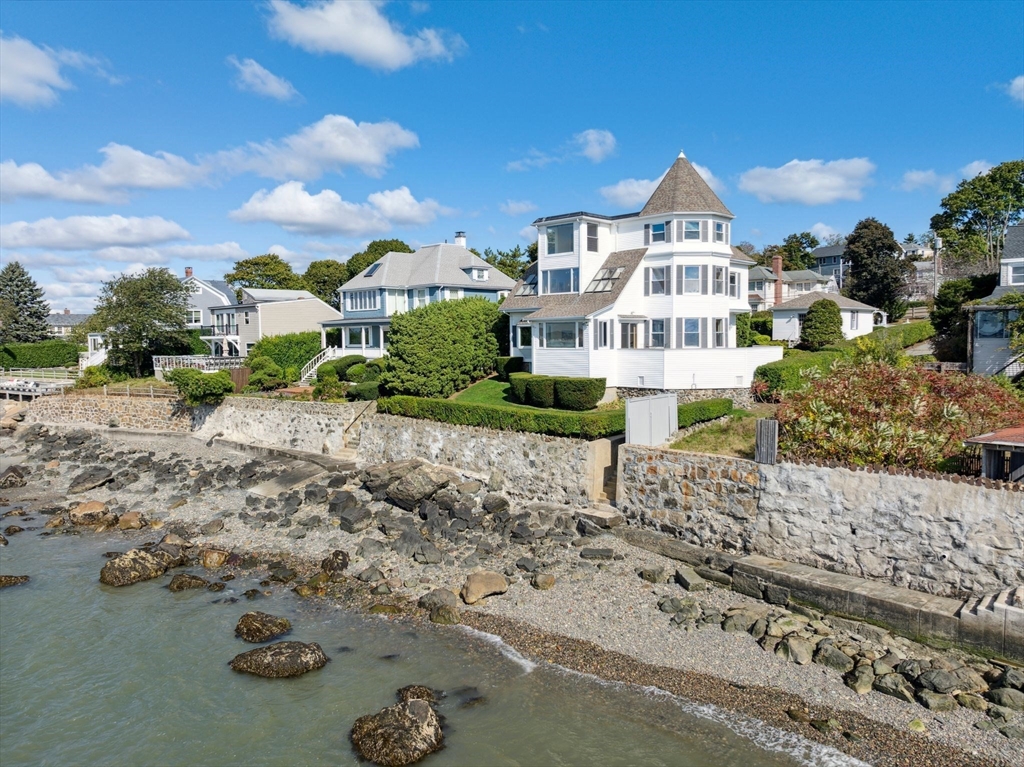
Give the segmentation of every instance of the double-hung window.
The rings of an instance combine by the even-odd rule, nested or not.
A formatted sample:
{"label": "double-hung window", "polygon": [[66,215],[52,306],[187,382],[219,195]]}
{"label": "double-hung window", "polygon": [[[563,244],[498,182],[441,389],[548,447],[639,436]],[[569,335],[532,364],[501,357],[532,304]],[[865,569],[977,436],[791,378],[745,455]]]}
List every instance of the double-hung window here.
{"label": "double-hung window", "polygon": [[573,231],[573,223],[547,227],[547,255],[574,252]]}
{"label": "double-hung window", "polygon": [[668,292],[668,275],[671,267],[653,267],[648,269],[648,295],[666,295]]}
{"label": "double-hung window", "polygon": [[715,242],[725,242],[725,224],[720,222],[715,222],[714,227],[714,234]]}
{"label": "double-hung window", "polygon": [[521,325],[517,325],[518,345],[521,348],[529,347],[532,346],[532,327],[528,325]]}
{"label": "double-hung window", "polygon": [[739,273],[736,271],[730,271],[728,276],[729,292],[729,296],[732,298],[739,298]]}
{"label": "double-hung window", "polygon": [[649,344],[651,348],[665,348],[666,344],[666,321],[663,319],[655,319],[650,321],[650,333]]}
{"label": "double-hung window", "polygon": [[1010,284],[1024,284],[1024,265],[1012,265],[1010,268]]}
{"label": "double-hung window", "polygon": [[650,228],[651,230],[651,242],[653,243],[666,242],[666,235],[667,227],[665,223],[660,223],[656,224],[652,224]]}
{"label": "double-hung window", "polygon": [[725,295],[726,277],[726,273],[727,271],[725,267],[714,267],[714,294],[719,295]]}
{"label": "double-hung window", "polygon": [[202,319],[202,315],[201,310],[190,310],[186,313],[188,314],[187,319],[187,324],[200,324]]}
{"label": "double-hung window", "polygon": [[587,252],[598,252],[598,225],[594,223],[587,223]]}
{"label": "double-hung window", "polygon": [[764,289],[764,281],[756,281],[752,283],[751,288],[753,292],[761,293]]}
{"label": "double-hung window", "polygon": [[683,269],[684,275],[683,290],[684,294],[697,294],[701,293],[701,270],[699,266],[685,266]]}
{"label": "double-hung window", "polygon": [[690,348],[700,347],[700,318],[683,318],[683,346]]}
{"label": "double-hung window", "polygon": [[416,289],[414,293],[414,308],[420,308],[427,305],[429,302],[429,293],[428,289]]}
{"label": "double-hung window", "polygon": [[859,323],[859,314],[856,310],[851,313],[851,330],[857,330]]}
{"label": "double-hung window", "polygon": [[483,268],[472,268],[472,279],[476,281],[486,281],[488,277],[488,270]]}
{"label": "double-hung window", "polygon": [[352,291],[347,293],[348,304],[346,308],[350,311],[364,311],[378,309],[378,290],[364,290],[362,291]]}
{"label": "double-hung window", "polygon": [[598,340],[598,348],[607,348],[609,345],[609,321],[602,321],[597,324]]}
{"label": "double-hung window", "polygon": [[684,240],[700,240],[701,235],[700,230],[700,221],[684,221]]}
{"label": "double-hung window", "polygon": [[726,346],[727,335],[726,324],[727,320],[718,318],[720,319],[714,319],[714,343],[716,348],[722,348]]}
{"label": "double-hung window", "polygon": [[621,340],[620,347],[624,349],[634,349],[638,348],[637,339],[637,335],[638,323],[634,322],[624,322],[620,324],[621,332]]}
{"label": "double-hung window", "polygon": [[562,268],[564,269],[545,270],[542,272],[543,276],[543,294],[575,293],[579,291],[579,268]]}

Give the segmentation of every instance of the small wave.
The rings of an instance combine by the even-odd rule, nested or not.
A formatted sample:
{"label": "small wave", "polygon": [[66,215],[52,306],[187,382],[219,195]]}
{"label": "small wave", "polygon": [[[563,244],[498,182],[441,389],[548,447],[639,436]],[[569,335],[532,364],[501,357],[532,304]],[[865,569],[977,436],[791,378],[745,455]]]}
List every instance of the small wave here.
{"label": "small wave", "polygon": [[525,657],[514,648],[506,643],[502,638],[494,634],[481,631],[465,626],[459,626],[466,633],[496,647],[502,655],[511,660],[521,667],[525,673],[531,673],[538,665]]}

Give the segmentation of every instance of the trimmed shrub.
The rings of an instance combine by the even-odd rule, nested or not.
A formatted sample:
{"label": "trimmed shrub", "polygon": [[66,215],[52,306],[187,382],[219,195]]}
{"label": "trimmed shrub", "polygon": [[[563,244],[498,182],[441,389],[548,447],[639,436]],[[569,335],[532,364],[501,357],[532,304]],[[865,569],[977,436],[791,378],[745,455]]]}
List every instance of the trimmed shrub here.
{"label": "trimmed shrub", "polygon": [[100,366],[92,366],[85,368],[75,383],[75,389],[97,388],[112,383],[113,378],[109,369],[102,365]]}
{"label": "trimmed shrub", "polygon": [[369,401],[379,399],[379,387],[377,381],[368,381],[350,386],[347,393],[350,400]]}
{"label": "trimmed shrub", "polygon": [[220,371],[213,373],[204,373],[198,370],[190,368],[180,368],[166,372],[165,378],[175,385],[185,404],[194,407],[200,405],[216,405],[223,401],[226,395],[234,392],[234,385],[227,371]]}
{"label": "trimmed shrub", "polygon": [[520,372],[522,371],[524,362],[522,357],[498,357],[496,363],[496,369],[498,380],[508,381],[511,374]]}
{"label": "trimmed shrub", "polygon": [[[383,371],[382,366],[371,364],[367,364],[361,380],[364,383],[374,381],[378,381]],[[350,375],[352,369],[350,369]]]}
{"label": "trimmed shrub", "polygon": [[318,382],[333,380],[337,381],[339,377],[333,361],[322,363],[317,369],[316,376]]}
{"label": "trimmed shrub", "polygon": [[527,396],[526,389],[528,381],[533,377],[532,374],[524,372],[517,372],[509,374],[510,393],[513,399],[518,402],[525,404]]}
{"label": "trimmed shrub", "polygon": [[539,375],[533,375],[527,380],[526,387],[526,395],[527,403],[535,407],[544,408],[553,408],[555,403],[555,379],[551,377]]}
{"label": "trimmed shrub", "polygon": [[737,347],[749,347],[753,345],[753,332],[751,328],[751,319],[749,314],[741,314],[736,316],[736,341]]}
{"label": "trimmed shrub", "polygon": [[345,374],[345,380],[355,383],[359,383],[363,382],[367,367],[365,363],[357,363],[348,368]]}
{"label": "trimmed shrub", "polygon": [[776,401],[786,392],[798,390],[809,378],[800,371],[824,371],[836,360],[843,356],[841,351],[823,351],[814,353],[795,351],[778,361],[759,366],[754,375],[755,382],[762,380],[767,387],[760,396],[768,401]]}
{"label": "trimmed shrub", "polygon": [[803,345],[812,350],[818,350],[823,347],[843,340],[842,323],[842,317],[839,306],[835,301],[826,298],[817,300],[809,307],[801,328],[800,340]]}
{"label": "trimmed shrub", "polygon": [[0,367],[9,368],[50,368],[76,366],[78,362],[79,347],[71,342],[57,339],[32,343],[18,343],[0,344]]}
{"label": "trimmed shrub", "polygon": [[580,411],[592,410],[604,395],[606,388],[606,378],[584,378],[556,377],[554,381],[554,387],[555,399],[559,407],[567,410]]}
{"label": "trimmed shrub", "polygon": [[678,417],[680,429],[719,418],[728,415],[733,409],[733,400],[728,398],[716,398],[678,405]]}
{"label": "trimmed shrub", "polygon": [[325,364],[318,367],[317,376],[317,381],[313,391],[313,398],[316,400],[326,400],[341,399],[346,393],[347,385],[340,381],[334,368],[329,364]]}
{"label": "trimmed shrub", "polygon": [[750,327],[753,332],[771,337],[773,328],[773,316],[771,311],[761,311],[750,314]]}
{"label": "trimmed shrub", "polygon": [[318,331],[307,331],[263,338],[257,342],[249,352],[248,361],[261,357],[267,357],[274,361],[282,371],[290,367],[294,367],[300,370],[321,351],[321,337]]}
{"label": "trimmed shrub", "polygon": [[251,372],[247,389],[259,391],[270,391],[285,387],[287,383],[284,379],[284,373],[280,366],[272,359],[268,357],[250,357],[248,361]]}
{"label": "trimmed shrub", "polygon": [[290,384],[299,381],[301,374],[300,369],[294,366],[290,366],[286,368],[285,367],[283,376],[284,380]]}
{"label": "trimmed shrub", "polygon": [[346,355],[333,362],[338,378],[344,380],[349,368],[357,364],[366,363],[366,358],[361,355]]}

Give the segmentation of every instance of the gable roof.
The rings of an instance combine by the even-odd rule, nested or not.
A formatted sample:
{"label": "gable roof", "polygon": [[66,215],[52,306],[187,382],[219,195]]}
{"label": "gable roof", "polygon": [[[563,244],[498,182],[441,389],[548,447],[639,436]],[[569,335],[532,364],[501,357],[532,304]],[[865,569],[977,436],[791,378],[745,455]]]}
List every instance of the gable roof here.
{"label": "gable roof", "polygon": [[845,254],[845,244],[840,244],[836,245],[828,245],[819,247],[812,250],[811,253],[816,259],[819,258],[841,256]]}
{"label": "gable roof", "polygon": [[529,277],[536,276],[537,265],[535,262],[524,274],[523,279],[516,283],[516,289],[502,302],[501,310],[505,312],[518,311],[533,311],[525,318],[529,320],[553,318],[585,317],[614,304],[646,254],[647,248],[613,252],[606,259],[600,269],[622,268],[623,272],[614,282],[610,291],[597,293],[576,293],[545,295],[516,295],[519,286]]}
{"label": "gable roof", "polygon": [[[340,290],[355,290],[384,287],[399,288],[438,286],[460,287],[487,290],[510,290],[515,285],[515,281],[464,247],[446,243],[425,246],[413,253],[390,252],[341,286]],[[466,270],[475,268],[488,270],[488,280],[473,280]]]}
{"label": "gable roof", "polygon": [[641,216],[680,212],[712,212],[732,217],[733,215],[691,164],[682,152],[669,169],[640,213]]}
{"label": "gable roof", "polygon": [[873,307],[838,294],[824,293],[819,291],[807,293],[772,307],[770,311],[807,309],[814,303],[820,300],[829,300],[834,302],[842,309],[868,311],[880,311]]}
{"label": "gable roof", "polygon": [[[782,275],[783,283],[800,282],[811,282],[826,283],[834,278],[831,276],[827,276],[811,270],[797,270],[787,271],[783,270]],[[776,273],[764,266],[757,266],[750,269],[748,275],[748,280],[760,280],[773,281],[777,279]]]}
{"label": "gable roof", "polygon": [[732,253],[732,260],[753,264],[757,263],[754,259],[750,257],[736,246],[730,246]]}
{"label": "gable roof", "polygon": [[69,314],[63,313],[53,313],[46,316],[46,323],[51,327],[74,327],[84,322],[92,316],[92,314],[79,314],[73,313]]}
{"label": "gable roof", "polygon": [[210,280],[193,276],[179,278],[183,283],[191,281],[199,282],[220,293],[231,303],[235,298],[235,292],[226,281],[220,280]]}
{"label": "gable roof", "polygon": [[[268,289],[242,288],[243,298],[242,303],[252,302],[259,303],[300,299],[310,299],[315,297],[310,291],[303,290]],[[248,297],[249,301],[244,300]]]}

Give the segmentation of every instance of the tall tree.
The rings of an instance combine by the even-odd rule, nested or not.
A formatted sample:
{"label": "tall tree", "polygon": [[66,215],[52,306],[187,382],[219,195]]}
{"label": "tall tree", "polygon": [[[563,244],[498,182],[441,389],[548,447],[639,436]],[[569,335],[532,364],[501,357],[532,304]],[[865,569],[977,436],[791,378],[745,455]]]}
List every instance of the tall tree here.
{"label": "tall tree", "polygon": [[961,362],[967,360],[967,346],[968,318],[963,309],[966,302],[990,295],[996,287],[998,280],[998,274],[990,274],[978,277],[970,277],[948,280],[940,286],[929,318],[936,331],[933,343],[936,357],[940,360]]}
{"label": "tall tree", "polygon": [[339,308],[339,299],[338,288],[348,280],[348,269],[346,264],[332,259],[312,261],[307,268],[303,276],[304,281],[310,291],[320,299],[337,309]]}
{"label": "tall tree", "polygon": [[301,276],[294,273],[291,266],[276,254],[264,254],[235,262],[233,271],[224,275],[225,281],[237,289],[244,288],[273,289],[292,289],[296,290],[307,289],[306,283]]}
{"label": "tall tree", "polygon": [[1001,164],[980,175],[961,181],[955,190],[940,201],[942,210],[931,219],[931,228],[945,239],[950,229],[962,235],[977,234],[984,239],[986,246],[986,257],[991,267],[1000,260],[1008,227],[1024,219],[1024,160],[1013,160]]}
{"label": "tall tree", "polygon": [[908,245],[912,245],[917,244],[917,240],[916,236],[912,233],[908,233],[903,240],[903,244]]}
{"label": "tall tree", "polygon": [[739,250],[749,257],[753,258],[758,251],[757,247],[753,243],[743,240],[736,246]]}
{"label": "tall tree", "polygon": [[364,251],[352,255],[346,263],[347,271],[347,279],[352,279],[389,252],[410,253],[414,251],[404,241],[397,239],[376,240],[369,243]]}
{"label": "tall tree", "polygon": [[49,305],[43,298],[44,292],[19,262],[11,261],[0,270],[0,300],[7,308],[7,316],[0,318],[3,324],[2,336],[6,342],[35,342],[44,340],[49,337],[49,327],[46,320],[49,313]]}
{"label": "tall tree", "polygon": [[783,269],[788,270],[812,269],[815,265],[815,259],[811,251],[819,246],[820,242],[812,233],[806,232],[796,233],[787,236],[780,247],[783,257]]}
{"label": "tall tree", "polygon": [[511,250],[493,250],[487,247],[482,256],[483,260],[511,278],[517,280],[521,277],[526,268],[530,265],[527,252],[517,244]]}
{"label": "tall tree", "polygon": [[186,322],[186,313],[189,306],[190,288],[165,268],[150,268],[138,275],[121,275],[103,284],[97,303],[94,318],[96,325],[103,328],[107,338],[109,365],[124,368],[137,377],[150,367],[152,355],[169,347],[190,347],[190,340]]}
{"label": "tall tree", "polygon": [[851,264],[851,273],[846,282],[846,287],[849,297],[885,311],[891,321],[899,320],[906,313],[908,292],[908,280],[915,270],[912,261],[905,259],[891,229],[874,218],[868,218],[859,222],[848,238],[845,253]]}

